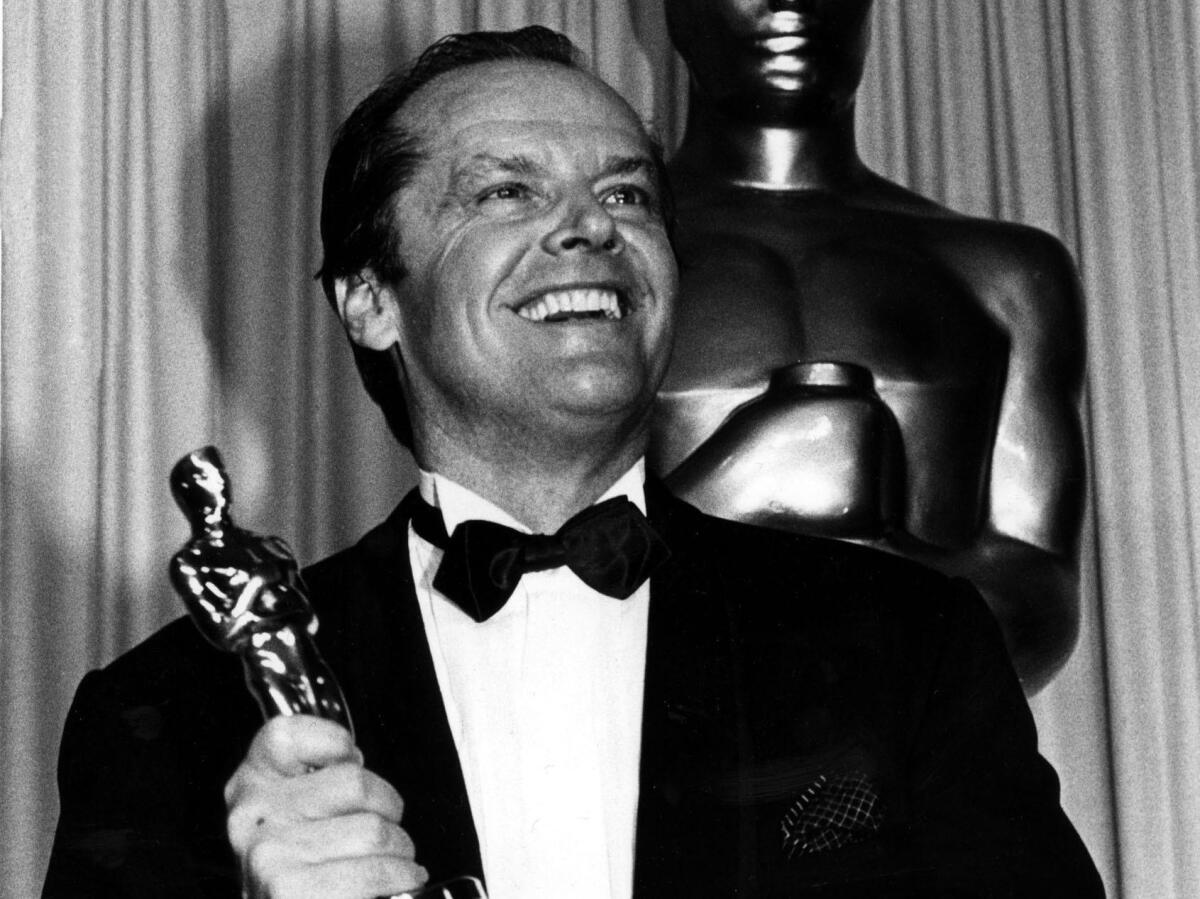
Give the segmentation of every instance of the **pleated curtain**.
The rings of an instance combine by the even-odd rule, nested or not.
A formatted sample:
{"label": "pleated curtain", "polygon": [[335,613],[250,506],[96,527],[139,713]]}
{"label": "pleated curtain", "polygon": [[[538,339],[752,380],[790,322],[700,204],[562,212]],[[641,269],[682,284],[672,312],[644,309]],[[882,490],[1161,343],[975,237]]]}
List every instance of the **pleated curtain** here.
{"label": "pleated curtain", "polygon": [[[166,579],[166,561],[187,536],[166,476],[180,454],[209,442],[221,447],[235,484],[235,512],[246,526],[287,537],[302,560],[313,560],[349,542],[385,515],[413,482],[413,468],[363,393],[336,321],[314,282],[320,178],[333,127],[380,76],[445,32],[541,23],[567,32],[672,147],[683,129],[687,74],[670,49],[658,0],[309,0],[6,1],[3,6],[2,237],[0,320],[0,896],[37,895],[57,814],[55,758],[66,707],[83,672],[106,663],[181,611]],[[859,140],[865,160],[882,173],[962,212],[1030,223],[1062,237],[1079,262],[1087,300],[1088,373],[1084,405],[1090,495],[1082,549],[1083,629],[1078,649],[1058,679],[1034,700],[1044,750],[1061,772],[1065,801],[1116,898],[1200,896],[1200,554],[1200,211],[1197,200],[1200,135],[1200,26],[1193,0],[1151,0],[1140,4],[1031,0],[878,0],[873,50],[859,100]]]}

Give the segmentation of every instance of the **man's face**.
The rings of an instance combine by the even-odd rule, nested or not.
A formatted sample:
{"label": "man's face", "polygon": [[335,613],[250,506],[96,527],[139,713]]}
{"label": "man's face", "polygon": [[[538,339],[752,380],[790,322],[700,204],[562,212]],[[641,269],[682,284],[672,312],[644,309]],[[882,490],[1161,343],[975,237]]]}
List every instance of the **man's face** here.
{"label": "man's face", "polygon": [[767,119],[767,124],[788,124],[837,111],[850,105],[861,78],[869,37],[870,0],[667,0],[666,8],[673,41],[686,60],[701,91],[735,116]]}
{"label": "man's face", "polygon": [[393,286],[408,405],[418,436],[436,431],[452,439],[527,440],[531,433],[553,440],[557,429],[641,429],[669,355],[677,272],[660,209],[660,195],[648,140],[638,119],[615,93],[586,73],[551,64],[507,61],[477,64],[437,77],[414,96],[403,113],[426,154],[410,184],[397,195],[399,244],[406,275]]}

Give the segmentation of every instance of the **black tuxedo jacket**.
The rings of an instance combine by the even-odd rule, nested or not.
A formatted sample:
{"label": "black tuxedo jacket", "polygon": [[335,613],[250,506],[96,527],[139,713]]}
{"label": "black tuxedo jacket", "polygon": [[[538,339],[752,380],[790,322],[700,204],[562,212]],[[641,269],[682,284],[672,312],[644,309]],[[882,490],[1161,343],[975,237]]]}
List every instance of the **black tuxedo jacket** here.
{"label": "black tuxedo jacket", "polygon": [[[635,863],[636,897],[983,897],[1102,896],[1095,868],[1059,805],[1057,777],[1037,754],[1033,722],[991,616],[974,589],[904,560],[851,545],[761,530],[705,516],[648,484],[648,513],[673,554],[652,579]],[[222,790],[262,720],[244,685],[240,662],[207,646],[189,620],[179,620],[82,682],[67,720],[60,757],[61,813],[44,896],[237,897],[236,865],[225,836]],[[478,841],[413,590],[407,547],[408,503],[357,544],[304,572],[320,620],[319,645],[346,692],[367,765],[393,783],[406,801],[405,825],[433,879],[481,871]],[[816,838],[785,849],[784,832],[811,811],[818,787],[854,783],[872,807],[865,822],[835,803],[806,825]]]}

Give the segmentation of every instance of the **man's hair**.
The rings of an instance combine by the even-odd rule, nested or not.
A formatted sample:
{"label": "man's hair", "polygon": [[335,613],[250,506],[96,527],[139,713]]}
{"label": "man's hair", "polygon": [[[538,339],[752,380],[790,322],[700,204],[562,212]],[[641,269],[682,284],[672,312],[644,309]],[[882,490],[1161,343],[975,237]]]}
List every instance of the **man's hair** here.
{"label": "man's hair", "polygon": [[[331,305],[336,303],[334,284],[337,279],[354,277],[369,267],[382,284],[394,284],[405,276],[397,229],[395,196],[409,181],[424,156],[419,137],[401,121],[400,110],[418,90],[440,75],[479,63],[510,60],[545,62],[583,70],[582,54],[566,36],[538,25],[507,32],[478,32],[448,35],[429,46],[412,65],[392,72],[352,112],[336,133],[324,176],[320,222],[324,260],[317,276]],[[394,351],[373,351],[352,343],[355,361],[367,392],[381,408],[392,432],[402,444],[412,447],[412,431],[398,377]],[[655,165],[664,196],[663,211],[669,226],[674,214],[666,185],[665,168],[659,146],[652,141]]]}

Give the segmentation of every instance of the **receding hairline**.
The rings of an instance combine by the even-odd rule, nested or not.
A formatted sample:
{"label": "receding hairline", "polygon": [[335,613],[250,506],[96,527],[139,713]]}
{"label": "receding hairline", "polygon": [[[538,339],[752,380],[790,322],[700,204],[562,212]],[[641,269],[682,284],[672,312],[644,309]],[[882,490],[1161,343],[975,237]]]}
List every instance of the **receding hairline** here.
{"label": "receding hairline", "polygon": [[[634,126],[639,134],[653,144],[656,140],[647,124],[627,100],[613,87],[603,79],[586,68],[538,58],[506,58],[475,62],[438,74],[413,93],[393,115],[393,123],[415,133],[420,133],[423,118],[429,114],[445,113],[458,98],[469,96],[473,91],[472,80],[486,75],[488,70],[498,71],[533,70],[561,74],[578,82],[596,87],[624,111],[630,124]],[[535,114],[528,121],[555,121],[554,117],[548,115],[543,119]],[[447,96],[438,98],[437,91],[452,92]]]}

